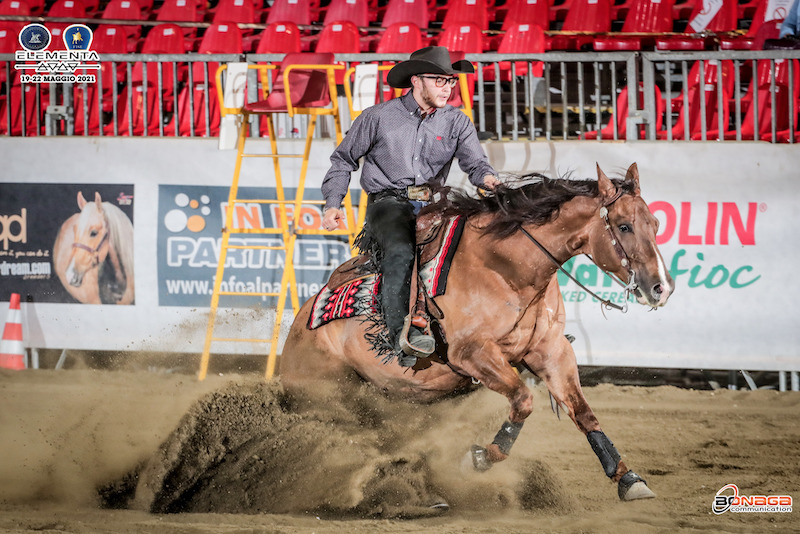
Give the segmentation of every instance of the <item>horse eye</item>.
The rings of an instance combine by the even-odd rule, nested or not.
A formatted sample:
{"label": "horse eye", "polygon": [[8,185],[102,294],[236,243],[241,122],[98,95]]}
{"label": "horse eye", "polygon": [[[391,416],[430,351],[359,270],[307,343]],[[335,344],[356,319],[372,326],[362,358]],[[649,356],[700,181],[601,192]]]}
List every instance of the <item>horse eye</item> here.
{"label": "horse eye", "polygon": [[623,233],[629,233],[633,231],[631,226],[627,224],[620,224],[618,227],[619,231]]}
{"label": "horse eye", "polygon": [[90,233],[90,237],[96,237],[98,235],[98,231],[96,230],[91,230]]}

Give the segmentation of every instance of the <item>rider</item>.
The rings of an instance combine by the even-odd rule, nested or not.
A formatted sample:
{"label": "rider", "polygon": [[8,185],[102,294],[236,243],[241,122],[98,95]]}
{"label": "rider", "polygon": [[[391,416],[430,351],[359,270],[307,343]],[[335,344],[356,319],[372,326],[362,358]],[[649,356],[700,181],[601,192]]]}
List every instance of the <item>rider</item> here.
{"label": "rider", "polygon": [[432,199],[430,184],[441,185],[445,182],[454,156],[473,185],[491,189],[500,183],[480,144],[475,127],[467,116],[447,102],[458,81],[458,73],[474,73],[473,65],[464,59],[453,64],[445,47],[427,47],[413,52],[409,60],[398,63],[388,72],[387,83],[394,88],[412,88],[405,96],[367,108],[353,123],[347,135],[331,156],[331,167],[321,184],[325,202],[323,228],[334,230],[344,218],[341,203],[348,190],[351,172],[358,170],[360,158],[364,157],[360,183],[368,198],[364,231],[359,245],[362,250],[378,250],[381,256],[382,276],[381,304],[391,343],[401,366],[410,367],[416,363],[416,356],[429,356],[436,347],[433,337],[424,333],[425,318],[408,317],[411,281],[415,256],[415,231],[416,213]]}

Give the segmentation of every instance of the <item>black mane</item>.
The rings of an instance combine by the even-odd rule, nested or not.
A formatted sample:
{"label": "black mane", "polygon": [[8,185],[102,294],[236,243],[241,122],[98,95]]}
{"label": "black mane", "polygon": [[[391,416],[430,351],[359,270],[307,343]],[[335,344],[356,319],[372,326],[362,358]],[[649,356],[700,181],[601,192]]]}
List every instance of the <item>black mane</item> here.
{"label": "black mane", "polygon": [[[507,180],[485,196],[475,198],[462,191],[451,191],[445,211],[445,215],[462,215],[468,218],[482,214],[490,214],[494,216],[488,226],[484,228],[484,232],[501,238],[507,237],[515,232],[523,225],[529,224],[540,225],[552,220],[557,216],[562,205],[577,196],[597,197],[599,193],[598,182],[594,180],[577,180],[566,178],[553,179],[538,173],[533,173]],[[625,193],[632,193],[634,185],[632,181],[615,179],[611,181]]]}

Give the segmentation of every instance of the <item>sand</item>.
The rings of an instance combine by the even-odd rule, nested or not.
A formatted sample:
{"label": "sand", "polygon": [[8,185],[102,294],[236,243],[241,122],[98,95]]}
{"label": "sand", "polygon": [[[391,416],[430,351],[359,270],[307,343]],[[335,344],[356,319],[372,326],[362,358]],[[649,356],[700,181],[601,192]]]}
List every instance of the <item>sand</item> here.
{"label": "sand", "polygon": [[[351,391],[321,391],[316,398],[290,398],[277,381],[267,385],[257,374],[212,376],[200,383],[191,374],[139,371],[74,369],[0,372],[0,532],[149,533],[271,533],[434,532],[438,533],[635,532],[800,532],[800,509],[787,513],[711,513],[715,493],[727,483],[737,484],[742,495],[800,495],[800,393],[771,391],[700,391],[675,388],[602,385],[586,388],[586,397],[627,464],[645,478],[658,497],[654,500],[621,503],[585,439],[567,418],[560,420],[551,411],[547,391],[534,386],[535,407],[508,460],[485,473],[463,472],[459,464],[471,443],[488,443],[508,413],[505,399],[487,390],[428,406],[388,400],[367,386]],[[428,507],[444,500],[451,506],[444,515]]]}

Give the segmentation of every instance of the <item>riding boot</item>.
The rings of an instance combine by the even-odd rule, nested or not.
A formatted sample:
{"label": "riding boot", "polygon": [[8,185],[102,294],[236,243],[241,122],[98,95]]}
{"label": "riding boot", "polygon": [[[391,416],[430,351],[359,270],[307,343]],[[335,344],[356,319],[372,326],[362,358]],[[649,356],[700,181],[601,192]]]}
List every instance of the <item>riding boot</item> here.
{"label": "riding boot", "polygon": [[[377,200],[368,204],[365,225],[373,239],[377,241],[382,253],[381,265],[382,275],[381,299],[383,316],[386,323],[391,344],[401,353],[397,360],[400,365],[410,367],[416,363],[416,356],[402,357],[405,353],[400,351],[399,339],[403,328],[405,318],[409,312],[411,282],[415,257],[415,239],[416,221],[411,204],[405,199],[389,195],[381,195]],[[427,346],[422,342],[422,349]]]}

